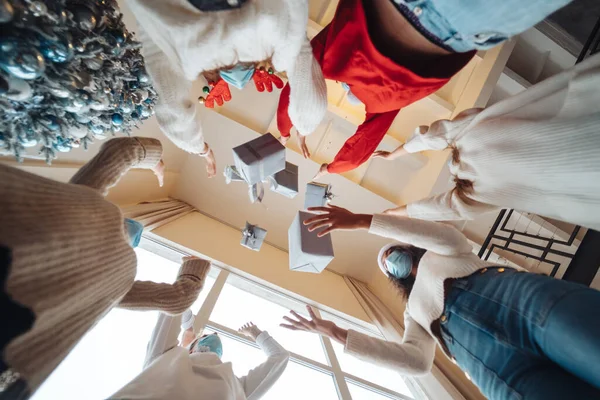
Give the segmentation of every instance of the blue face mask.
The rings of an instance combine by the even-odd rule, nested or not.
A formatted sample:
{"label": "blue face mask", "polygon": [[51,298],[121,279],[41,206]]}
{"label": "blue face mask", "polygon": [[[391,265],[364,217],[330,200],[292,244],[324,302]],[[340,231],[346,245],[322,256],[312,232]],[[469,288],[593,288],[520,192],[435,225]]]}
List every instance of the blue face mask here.
{"label": "blue face mask", "polygon": [[248,67],[239,64],[228,70],[221,70],[219,73],[222,78],[229,84],[237,88],[237,89],[242,90],[246,84],[250,81],[254,73],[255,69],[254,67]]}
{"label": "blue face mask", "polygon": [[217,334],[213,333],[198,340],[194,345],[193,352],[211,352],[217,354],[220,359],[223,353],[222,344],[221,340]]}
{"label": "blue face mask", "polygon": [[386,258],[385,263],[389,274],[399,279],[404,279],[408,277],[411,273],[412,269],[412,257],[400,249],[396,249]]}
{"label": "blue face mask", "polygon": [[124,221],[125,225],[126,233],[129,240],[129,243],[133,249],[138,246],[142,236],[143,230],[143,225],[137,221],[130,219],[125,219]]}

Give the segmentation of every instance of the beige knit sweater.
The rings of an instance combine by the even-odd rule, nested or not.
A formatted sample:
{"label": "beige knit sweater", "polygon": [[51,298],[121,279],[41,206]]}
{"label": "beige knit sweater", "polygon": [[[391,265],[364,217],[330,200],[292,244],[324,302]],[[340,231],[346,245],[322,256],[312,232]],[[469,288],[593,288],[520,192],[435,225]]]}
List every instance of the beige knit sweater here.
{"label": "beige knit sweater", "polygon": [[162,147],[158,140],[145,138],[118,138],[105,143],[100,152],[73,177],[70,184],[59,183],[0,164],[0,244],[10,249],[12,260],[5,290],[12,300],[32,310],[36,318],[32,328],[9,343],[3,355],[4,361],[25,379],[33,393],[83,336],[107,313],[115,306],[140,310],[156,309],[173,314],[183,313],[196,299],[210,265],[208,261],[195,259],[184,263],[174,284],[133,281],[136,274],[136,256],[125,235],[123,217],[118,207],[104,199],[103,195],[130,168],[151,168],[161,159]]}

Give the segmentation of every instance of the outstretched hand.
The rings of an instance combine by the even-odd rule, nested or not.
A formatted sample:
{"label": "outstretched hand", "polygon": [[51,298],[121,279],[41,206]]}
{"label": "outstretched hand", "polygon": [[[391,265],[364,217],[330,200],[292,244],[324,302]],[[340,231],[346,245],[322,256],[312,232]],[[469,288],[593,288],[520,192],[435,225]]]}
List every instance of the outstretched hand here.
{"label": "outstretched hand", "polygon": [[250,322],[245,324],[237,331],[251,338],[252,338],[255,342],[257,338],[262,332],[254,323]]}
{"label": "outstretched hand", "polygon": [[327,336],[345,344],[347,336],[347,331],[338,327],[336,324],[331,321],[325,320],[317,317],[310,306],[306,306],[308,312],[310,316],[310,320],[305,318],[291,309],[290,313],[296,318],[291,318],[287,316],[282,317],[287,323],[281,323],[280,326],[290,330],[310,332]]}
{"label": "outstretched hand", "polygon": [[325,207],[309,207],[307,211],[320,213],[317,215],[303,221],[304,225],[307,225],[310,232],[320,228],[327,227],[316,235],[319,237],[324,236],[335,230],[346,230],[369,229],[373,215],[363,214],[355,214],[346,209],[332,205]]}
{"label": "outstretched hand", "polygon": [[159,186],[162,187],[164,183],[164,179],[165,167],[164,161],[162,159],[151,169],[157,178],[159,183]]}
{"label": "outstretched hand", "polygon": [[328,174],[329,174],[328,169],[328,165],[329,164],[326,163],[322,164],[319,170],[315,176],[313,177],[313,181],[316,181],[322,177],[323,177]]}
{"label": "outstretched hand", "polygon": [[298,133],[297,134],[297,140],[300,151],[304,158],[306,159],[310,158],[311,155],[308,149],[308,147],[306,143],[306,137]]}
{"label": "outstretched hand", "polygon": [[388,160],[392,157],[391,156],[392,153],[388,151],[378,150],[371,155],[371,158],[381,158],[387,160]]}
{"label": "outstretched hand", "polygon": [[217,166],[215,157],[213,152],[212,149],[209,149],[208,154],[204,157],[206,164],[206,169],[208,178],[212,178],[216,176]]}

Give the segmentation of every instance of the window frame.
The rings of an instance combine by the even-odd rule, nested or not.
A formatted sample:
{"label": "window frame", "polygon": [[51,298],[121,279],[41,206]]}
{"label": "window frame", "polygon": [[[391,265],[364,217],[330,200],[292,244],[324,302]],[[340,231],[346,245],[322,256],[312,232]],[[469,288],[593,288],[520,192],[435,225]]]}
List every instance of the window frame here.
{"label": "window frame", "polygon": [[[272,294],[267,300],[281,305],[289,306],[275,301],[272,297],[286,299],[285,303],[308,304],[317,316],[321,318],[321,311],[313,305],[276,289],[266,286],[247,277],[228,270],[224,264],[212,260],[212,265],[209,276],[215,279],[214,283],[195,317],[194,331],[199,332],[205,328],[211,329],[230,338],[256,348],[260,348],[257,344],[235,330],[210,320],[210,316],[226,283],[263,298],[260,293],[268,292]],[[328,365],[290,351],[290,360],[312,369],[332,376],[340,400],[352,400],[346,380],[350,381],[355,384],[373,392],[392,399],[403,400],[414,400],[418,397],[409,397],[379,385],[343,371],[329,337],[319,335]],[[168,260],[180,262],[181,257],[191,255],[188,251],[165,244],[163,239],[152,234],[144,233],[140,247]],[[379,338],[384,339],[381,334],[374,325],[366,323],[358,323],[343,317],[333,310],[323,310],[361,331],[366,331]],[[422,394],[409,378],[406,382],[409,388]],[[236,283],[231,283],[230,278],[235,279]],[[243,281],[242,285],[236,284]]]}

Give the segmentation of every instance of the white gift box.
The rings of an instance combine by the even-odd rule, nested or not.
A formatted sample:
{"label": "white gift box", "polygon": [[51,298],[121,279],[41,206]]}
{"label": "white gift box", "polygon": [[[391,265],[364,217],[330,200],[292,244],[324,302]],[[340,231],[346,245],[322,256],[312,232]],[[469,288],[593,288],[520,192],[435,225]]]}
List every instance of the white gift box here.
{"label": "white gift box", "polygon": [[288,162],[287,162],[284,170],[278,172],[269,178],[270,190],[289,198],[294,198],[298,193],[298,166]]}
{"label": "white gift box", "polygon": [[267,231],[264,229],[255,225],[246,222],[246,226],[242,231],[242,236],[240,244],[247,248],[255,251],[259,251],[266,237]]}
{"label": "white gift box", "polygon": [[314,182],[309,182],[306,187],[305,196],[304,208],[306,209],[310,207],[321,207],[326,206],[332,195],[331,192],[331,185]]}
{"label": "white gift box", "polygon": [[321,273],[334,258],[331,236],[327,235],[319,238],[317,234],[320,230],[309,232],[308,227],[303,224],[303,221],[316,215],[308,212],[299,211],[291,225],[288,232],[289,248],[289,256],[290,270],[315,273]]}
{"label": "white gift box", "polygon": [[250,185],[261,182],[270,176],[280,171],[285,169],[285,148],[272,134],[264,134],[257,138],[232,149],[236,168],[241,177]]}

